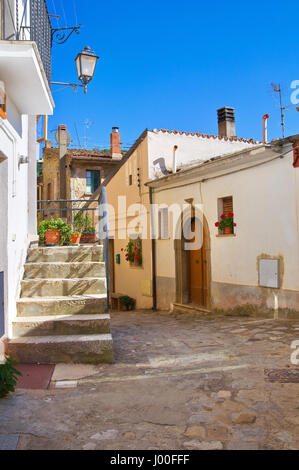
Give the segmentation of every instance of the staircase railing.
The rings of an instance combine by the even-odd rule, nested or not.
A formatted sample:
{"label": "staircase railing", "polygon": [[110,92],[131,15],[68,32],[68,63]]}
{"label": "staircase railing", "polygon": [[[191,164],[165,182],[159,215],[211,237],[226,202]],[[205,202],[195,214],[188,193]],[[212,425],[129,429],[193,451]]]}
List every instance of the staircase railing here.
{"label": "staircase railing", "polygon": [[85,234],[91,233],[95,233],[95,239],[90,242],[99,241],[98,223],[99,221],[98,213],[99,199],[75,199],[65,200],[60,199],[56,200],[37,200],[37,215],[38,223],[44,220],[50,220],[51,217],[57,218],[59,217],[69,224],[70,224],[73,230],[79,231]]}

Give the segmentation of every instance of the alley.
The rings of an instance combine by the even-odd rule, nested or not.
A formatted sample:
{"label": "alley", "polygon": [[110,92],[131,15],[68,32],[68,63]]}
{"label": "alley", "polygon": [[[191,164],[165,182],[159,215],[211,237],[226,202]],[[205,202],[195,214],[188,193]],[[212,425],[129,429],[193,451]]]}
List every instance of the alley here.
{"label": "alley", "polygon": [[[197,449],[299,449],[299,420],[298,399],[299,377],[298,366],[291,364],[291,343],[299,338],[299,325],[297,321],[242,317],[206,317],[158,312],[123,312],[112,314],[112,332],[114,343],[115,363],[96,366],[57,366],[48,390],[18,390],[7,398],[0,401],[0,441],[18,449]],[[58,383],[67,380],[72,388],[64,389],[55,388]]]}

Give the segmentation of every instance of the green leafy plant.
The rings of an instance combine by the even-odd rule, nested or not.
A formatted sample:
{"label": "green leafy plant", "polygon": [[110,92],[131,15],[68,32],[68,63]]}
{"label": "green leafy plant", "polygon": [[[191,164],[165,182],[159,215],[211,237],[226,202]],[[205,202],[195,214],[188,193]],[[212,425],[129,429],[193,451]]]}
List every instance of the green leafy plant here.
{"label": "green leafy plant", "polygon": [[233,212],[229,212],[228,214],[222,214],[220,218],[220,221],[216,222],[215,225],[218,228],[223,231],[226,228],[230,228],[231,232],[233,233],[236,223],[234,223],[234,216]]}
{"label": "green leafy plant", "polygon": [[121,296],[119,299],[120,305],[124,306],[128,309],[126,310],[133,310],[135,307],[136,300],[132,298],[129,296]]}
{"label": "green leafy plant", "polygon": [[86,213],[85,213],[81,210],[75,215],[74,220],[74,228],[76,231],[88,233],[93,233],[95,232],[95,228],[92,224],[92,220],[91,216]]}
{"label": "green leafy plant", "polygon": [[23,375],[14,367],[17,363],[16,361],[9,357],[8,356],[3,364],[0,363],[0,398],[4,398],[6,396],[11,392],[14,392],[16,384],[18,379],[17,377]]}
{"label": "green leafy plant", "polygon": [[38,228],[38,232],[40,243],[44,243],[47,230],[59,230],[60,232],[60,245],[64,244],[68,241],[71,229],[70,225],[64,222],[61,218],[57,218],[56,220],[52,217],[51,216],[50,220],[44,220],[39,223]]}
{"label": "green leafy plant", "polygon": [[79,231],[72,231],[71,230],[70,235],[81,235],[81,232]]}

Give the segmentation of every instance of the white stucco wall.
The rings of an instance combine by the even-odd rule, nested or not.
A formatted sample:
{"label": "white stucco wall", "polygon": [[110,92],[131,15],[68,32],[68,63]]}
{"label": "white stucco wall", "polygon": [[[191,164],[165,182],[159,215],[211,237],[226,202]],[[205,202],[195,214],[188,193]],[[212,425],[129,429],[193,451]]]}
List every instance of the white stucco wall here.
{"label": "white stucco wall", "polygon": [[233,140],[211,136],[207,136],[200,134],[194,134],[160,131],[148,131],[149,176],[151,180],[162,175],[159,169],[159,165],[154,165],[153,162],[160,158],[164,159],[167,170],[172,170],[173,153],[174,146],[177,146],[176,154],[177,166],[179,168],[183,166],[210,159],[210,158],[235,152],[246,148],[250,148],[257,144],[242,139]]}
{"label": "white stucco wall", "polygon": [[[158,204],[165,203],[169,205],[176,203],[184,204],[184,200],[192,198],[195,205],[203,202],[205,215],[209,226],[211,242],[211,268],[212,282],[232,284],[242,286],[258,286],[258,276],[257,257],[263,254],[275,257],[283,257],[283,270],[281,290],[299,292],[299,168],[293,168],[293,153],[291,152],[284,158],[275,160],[253,168],[208,180],[202,183],[193,181],[191,178],[181,179],[180,183],[186,186],[175,186],[175,179],[171,190],[165,186],[154,191],[154,202]],[[236,225],[235,236],[219,237],[215,223],[218,219],[217,199],[232,195]],[[173,240],[157,240],[157,277],[175,278],[175,256]],[[270,298],[269,305],[274,304]]]}
{"label": "white stucco wall", "polygon": [[[8,106],[7,120],[0,120],[0,149],[5,158],[0,164],[1,190],[1,199],[0,212],[1,222],[0,245],[0,270],[4,272],[4,285],[5,291],[4,295],[5,305],[5,334],[10,338],[12,321],[16,314],[16,301],[19,296],[20,284],[23,274],[23,268],[31,236],[36,234],[36,155],[37,151],[36,136],[36,122],[35,117],[21,116],[17,120],[14,106],[11,113]],[[18,165],[20,155],[29,157],[29,163]],[[9,116],[13,116],[13,126],[9,120]]]}

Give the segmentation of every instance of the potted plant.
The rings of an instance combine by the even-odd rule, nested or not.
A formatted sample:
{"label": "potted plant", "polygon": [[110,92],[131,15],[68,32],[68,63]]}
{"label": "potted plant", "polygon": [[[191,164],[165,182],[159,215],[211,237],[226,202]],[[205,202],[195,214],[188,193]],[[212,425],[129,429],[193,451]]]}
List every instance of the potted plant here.
{"label": "potted plant", "polygon": [[81,241],[85,243],[93,243],[97,240],[96,239],[95,227],[91,226],[90,227],[86,227],[84,232],[83,232],[81,237]]}
{"label": "potted plant", "polygon": [[233,234],[236,223],[234,223],[234,216],[233,212],[229,212],[228,214],[222,214],[219,221],[216,222],[215,225],[218,228],[225,234]]}
{"label": "potted plant", "polygon": [[75,231],[71,231],[70,234],[70,241],[72,245],[79,245],[80,243],[81,236],[81,232]]}
{"label": "potted plant", "polygon": [[74,218],[74,224],[75,230],[81,232],[81,243],[92,243],[96,241],[95,227],[92,224],[92,218],[88,214],[84,214],[83,210],[80,210],[76,215]]}
{"label": "potted plant", "polygon": [[136,300],[130,297],[131,296],[124,295],[126,296],[122,296],[119,298],[120,306],[121,310],[127,310],[125,311],[132,310],[135,308]]}
{"label": "potted plant", "polygon": [[68,241],[70,232],[70,225],[65,223],[62,219],[59,218],[55,220],[52,216],[50,220],[44,220],[39,224],[38,228],[38,232],[40,244],[44,244],[47,246],[54,246],[60,244],[62,245]]}

